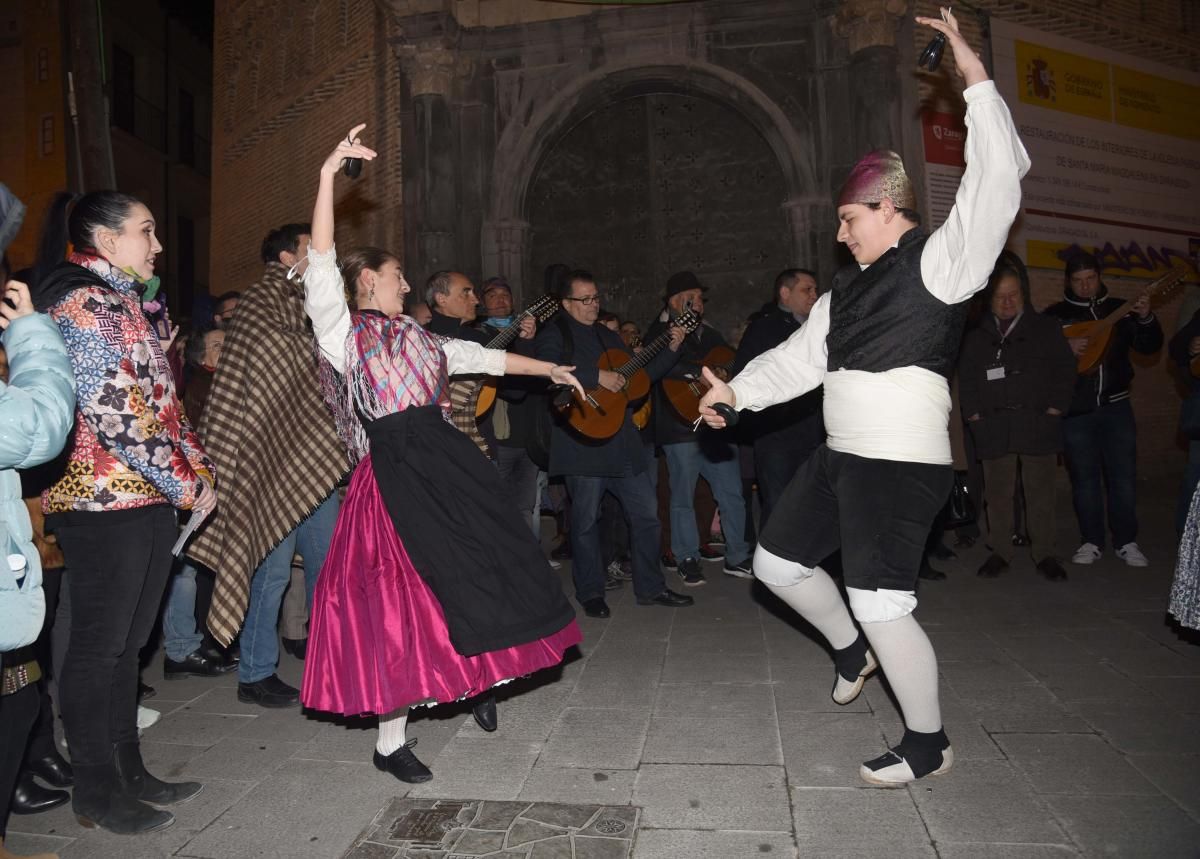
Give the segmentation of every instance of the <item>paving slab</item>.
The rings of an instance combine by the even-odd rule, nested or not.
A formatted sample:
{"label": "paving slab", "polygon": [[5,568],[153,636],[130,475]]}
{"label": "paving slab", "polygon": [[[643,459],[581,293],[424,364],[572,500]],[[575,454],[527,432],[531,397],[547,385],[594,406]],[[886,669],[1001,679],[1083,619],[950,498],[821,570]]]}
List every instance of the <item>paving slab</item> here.
{"label": "paving slab", "polygon": [[408,795],[419,798],[438,797],[476,799],[513,800],[518,796],[541,751],[541,744],[516,740],[505,742],[495,737],[480,738],[458,736],[449,742],[436,757],[425,761],[435,775],[431,781],[413,786]]}
{"label": "paving slab", "polygon": [[789,784],[795,787],[836,787],[857,788],[862,784],[858,772],[861,762],[881,753],[885,746],[879,723],[871,713],[834,713],[781,714],[779,725]]}
{"label": "paving slab", "polygon": [[633,770],[599,769],[564,767],[545,763],[544,758],[538,761],[530,772],[518,795],[518,799],[580,803],[593,803],[613,806],[630,804],[637,772]]}
{"label": "paving slab", "polygon": [[1073,840],[1088,856],[1152,856],[1157,859],[1195,859],[1200,841],[1200,825],[1166,797],[1121,796],[1047,796],[1046,800]]}
{"label": "paving slab", "polygon": [[639,771],[634,790],[634,804],[644,809],[644,825],[659,828],[701,829],[740,829],[787,832],[791,827],[784,768],[775,766],[644,764]]}
{"label": "paving slab", "polygon": [[917,855],[933,854],[930,839],[920,815],[908,791],[867,788],[806,788],[794,787],[790,790],[796,837],[801,856],[824,856],[834,850],[846,851],[848,856],[872,851],[915,849]]}
{"label": "paving slab", "polygon": [[734,832],[687,830],[659,830],[643,828],[638,835],[633,854],[634,859],[730,859],[736,857],[761,857],[765,859],[794,859],[798,855],[791,835],[777,832]]}
{"label": "paving slab", "polygon": [[1160,755],[1131,755],[1126,758],[1141,774],[1152,782],[1163,793],[1187,811],[1195,819],[1200,821],[1200,754],[1164,754]]}
{"label": "paving slab", "polygon": [[697,718],[674,715],[653,716],[641,758],[646,763],[783,764],[778,724],[772,712],[769,717],[731,717],[709,716]]}
{"label": "paving slab", "polygon": [[1087,723],[1106,737],[1114,747],[1127,754],[1165,754],[1195,751],[1200,733],[1200,717],[1172,712],[1159,704],[1147,704],[1140,698],[1136,703],[1101,703],[1081,702],[1070,705]]}
{"label": "paving slab", "polygon": [[1001,734],[996,737],[997,743],[1030,781],[1037,792],[1043,794],[1072,794],[1159,795],[1159,790],[1139,773],[1126,759],[1099,736],[1080,734]]}

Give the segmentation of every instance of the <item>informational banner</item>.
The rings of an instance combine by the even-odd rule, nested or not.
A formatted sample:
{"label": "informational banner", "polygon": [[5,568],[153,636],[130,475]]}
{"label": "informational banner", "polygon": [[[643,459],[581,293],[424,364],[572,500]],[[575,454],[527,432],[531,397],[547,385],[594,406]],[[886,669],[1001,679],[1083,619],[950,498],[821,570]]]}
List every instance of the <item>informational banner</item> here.
{"label": "informational banner", "polygon": [[1009,244],[1033,267],[1061,269],[1065,259],[1080,248],[1096,254],[1109,274],[1155,278],[1178,260],[1187,262],[1196,281],[1193,252],[1200,240],[1200,76],[992,18],[991,25],[994,76],[1029,153],[1033,166],[1023,182],[1023,210]]}

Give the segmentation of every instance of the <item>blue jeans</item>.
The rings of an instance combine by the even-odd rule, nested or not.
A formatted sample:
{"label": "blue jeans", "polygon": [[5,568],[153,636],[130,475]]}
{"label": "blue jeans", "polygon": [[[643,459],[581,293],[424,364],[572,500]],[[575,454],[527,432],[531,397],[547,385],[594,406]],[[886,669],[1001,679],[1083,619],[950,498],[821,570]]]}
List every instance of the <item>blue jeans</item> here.
{"label": "blue jeans", "polygon": [[178,663],[200,648],[203,637],[197,626],[195,615],[197,589],[196,582],[197,569],[183,558],[176,561],[169,587],[167,600],[163,616],[164,649],[167,658]]}
{"label": "blue jeans", "polygon": [[750,559],[751,549],[745,538],[746,508],[742,493],[741,472],[738,450],[736,444],[705,441],[668,444],[663,446],[670,480],[670,515],[672,551],[678,561],[699,556],[700,536],[697,529],[694,499],[697,480],[701,475],[708,482],[720,513],[722,529],[725,539],[725,555],[728,563],[737,563]]}
{"label": "blue jeans", "polygon": [[659,525],[657,517],[657,501],[649,469],[635,475],[628,466],[627,471],[622,477],[565,476],[565,481],[571,500],[570,514],[572,561],[576,598],[579,602],[603,597],[605,592],[605,577],[599,520],[602,497],[606,491],[615,496],[622,506],[629,527],[633,570],[633,587],[637,596],[648,598],[657,596],[667,589],[658,561]]}
{"label": "blue jeans", "polygon": [[1114,547],[1119,548],[1137,539],[1136,498],[1136,429],[1130,400],[1125,400],[1101,406],[1092,412],[1064,419],[1062,423],[1067,467],[1071,483],[1074,506],[1083,542],[1092,543],[1103,549],[1105,545],[1105,502],[1107,498],[1107,516]]}
{"label": "blue jeans", "polygon": [[255,572],[251,581],[248,607],[240,641],[239,682],[254,683],[269,677],[275,672],[279,649],[277,629],[283,595],[289,583],[293,556],[298,553],[303,557],[306,581],[307,598],[310,611],[317,577],[324,563],[336,522],[339,503],[336,491],[289,534],[266,558]]}

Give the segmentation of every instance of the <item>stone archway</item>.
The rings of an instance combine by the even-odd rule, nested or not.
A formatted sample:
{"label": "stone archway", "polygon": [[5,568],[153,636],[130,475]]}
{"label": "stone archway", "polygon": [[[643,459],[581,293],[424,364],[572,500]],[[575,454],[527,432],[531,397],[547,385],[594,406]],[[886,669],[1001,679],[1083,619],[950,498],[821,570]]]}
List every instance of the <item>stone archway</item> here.
{"label": "stone archway", "polygon": [[761,135],[777,160],[784,184],[779,199],[787,220],[792,260],[812,259],[816,250],[814,219],[826,204],[816,177],[815,156],[810,129],[796,127],[775,102],[749,80],[721,66],[691,59],[652,65],[637,63],[605,66],[580,77],[557,90],[552,97],[535,104],[529,100],[513,109],[495,150],[490,194],[480,240],[484,270],[504,272],[522,285],[540,283],[540,273],[531,271],[527,196],[539,165],[570,128],[600,107],[625,99],[654,94],[677,94],[713,100],[732,108]]}

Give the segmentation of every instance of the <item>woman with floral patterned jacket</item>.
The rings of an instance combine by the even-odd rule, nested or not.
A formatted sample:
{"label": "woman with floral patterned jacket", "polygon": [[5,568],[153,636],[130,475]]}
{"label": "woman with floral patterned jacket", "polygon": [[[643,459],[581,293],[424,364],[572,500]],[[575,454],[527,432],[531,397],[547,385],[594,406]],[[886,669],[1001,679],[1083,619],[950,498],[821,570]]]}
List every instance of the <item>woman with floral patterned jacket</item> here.
{"label": "woman with floral patterned jacket", "polygon": [[78,391],[73,445],[64,474],[42,495],[48,530],[55,531],[66,560],[66,581],[72,609],[68,652],[59,682],[62,716],[76,778],[72,805],[81,823],[126,835],[168,827],[175,817],[154,807],[189,800],[203,788],[197,783],[165,784],[147,773],[142,761],[136,726],[137,658],[152,631],[171,567],[171,549],[177,537],[177,509],[204,516],[215,507],[214,470],[182,408],[160,342],[141,309],[142,284],[153,275],[154,259],[161,250],[151,212],[135,198],[113,191],[99,191],[77,199],[61,194],[50,213],[39,268],[61,259],[68,238],[75,251],[36,284],[34,304],[56,321],[66,343]]}

